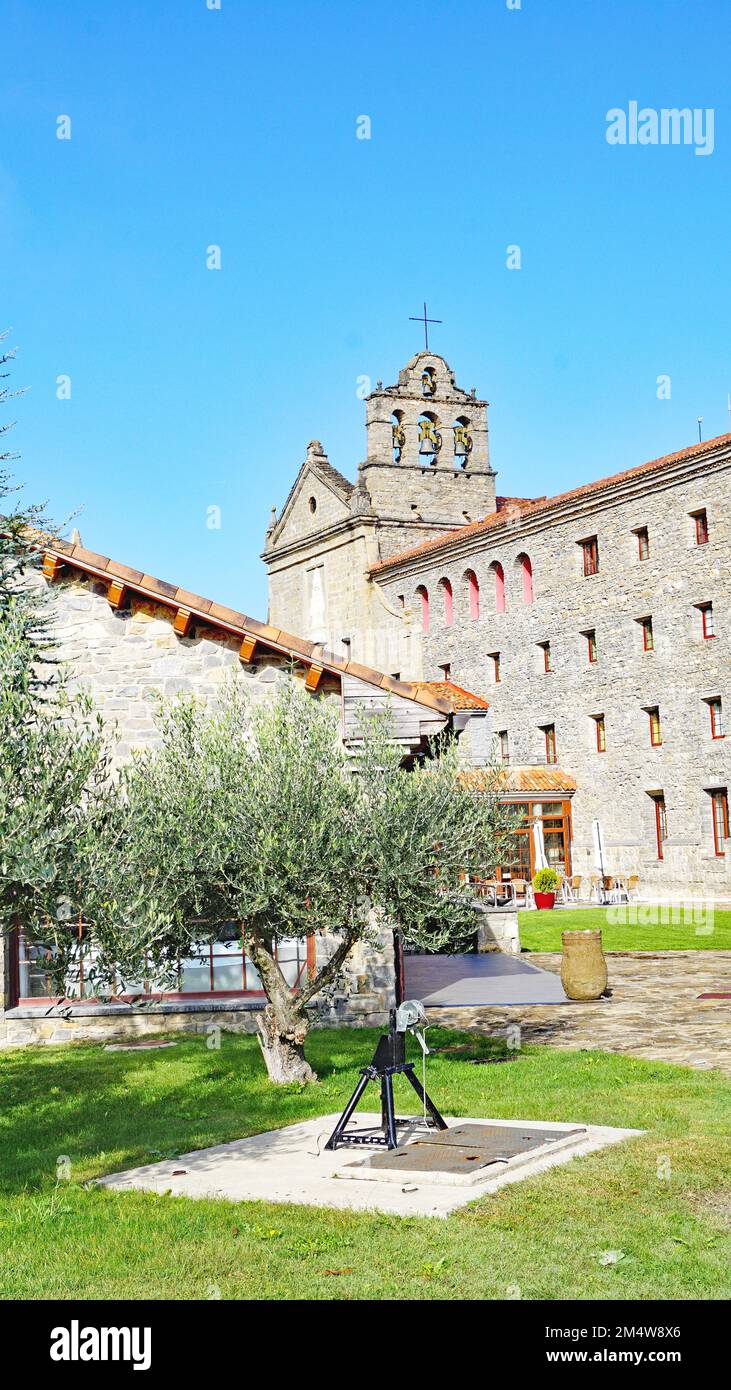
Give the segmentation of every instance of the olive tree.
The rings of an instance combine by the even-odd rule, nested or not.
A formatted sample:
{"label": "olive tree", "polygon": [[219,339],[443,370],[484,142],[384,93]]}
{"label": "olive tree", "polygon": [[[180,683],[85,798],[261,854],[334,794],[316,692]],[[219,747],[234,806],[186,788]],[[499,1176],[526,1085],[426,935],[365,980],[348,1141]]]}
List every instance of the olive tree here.
{"label": "olive tree", "polygon": [[[224,922],[240,922],[245,948],[259,974],[266,999],[258,1036],[271,1080],[279,1082],[314,1080],[303,1050],[315,998],[335,982],[356,942],[371,940],[379,922],[400,930],[406,941],[437,948],[463,940],[476,927],[466,870],[495,864],[508,820],[494,788],[478,798],[465,790],[454,745],[444,741],[423,764],[407,772],[402,766],[402,752],[391,739],[388,717],[364,721],[355,751],[343,748],[337,713],[326,699],[312,698],[292,675],[280,684],[273,698],[253,703],[233,680],[213,712],[187,698],[161,709],[159,746],[136,755],[123,776],[117,806],[97,844],[93,899],[87,901],[87,920],[96,955],[95,967],[121,988],[144,971],[157,980],[173,979],[178,961]],[[293,991],[277,963],[276,942],[320,932],[336,943],[329,957]]]}

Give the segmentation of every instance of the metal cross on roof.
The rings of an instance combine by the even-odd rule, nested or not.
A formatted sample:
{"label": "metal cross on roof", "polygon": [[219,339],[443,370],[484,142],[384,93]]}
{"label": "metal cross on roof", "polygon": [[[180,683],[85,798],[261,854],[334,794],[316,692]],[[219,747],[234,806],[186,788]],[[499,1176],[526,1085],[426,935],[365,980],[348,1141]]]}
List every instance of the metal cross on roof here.
{"label": "metal cross on roof", "polygon": [[409,321],[417,321],[424,324],[425,340],[425,350],[429,352],[428,333],[428,323],[441,323],[444,321],[427,318],[427,305],[424,301],[423,310],[423,316],[410,316]]}

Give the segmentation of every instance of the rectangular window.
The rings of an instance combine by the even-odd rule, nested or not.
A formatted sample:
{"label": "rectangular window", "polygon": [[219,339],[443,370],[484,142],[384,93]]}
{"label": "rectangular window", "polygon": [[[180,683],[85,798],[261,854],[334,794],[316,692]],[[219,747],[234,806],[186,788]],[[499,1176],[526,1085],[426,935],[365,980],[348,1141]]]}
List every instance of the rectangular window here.
{"label": "rectangular window", "polygon": [[657,852],[657,856],[660,861],[664,858],[664,843],[667,839],[667,823],[665,798],[663,793],[657,793],[652,796],[654,804],[656,836]]}
{"label": "rectangular window", "polygon": [[546,673],[550,673],[553,669],[552,665],[551,650],[550,642],[538,643],[539,648],[542,653],[543,669]]}
{"label": "rectangular window", "polygon": [[635,532],[638,543],[638,554],[640,562],[648,559],[650,554],[649,541],[649,533],[647,527],[637,528]]}
{"label": "rectangular window", "polygon": [[722,701],[719,696],[708,701],[710,716],[712,737],[715,739],[721,739],[724,737],[722,708]]}
{"label": "rectangular window", "polygon": [[713,608],[713,604],[709,602],[698,606],[701,617],[701,628],[703,639],[709,639],[715,637],[715,624]]}
{"label": "rectangular window", "polygon": [[695,533],[695,541],[696,545],[704,545],[708,543],[709,535],[707,516],[706,510],[703,509],[691,514],[694,523]]}
{"label": "rectangular window", "polygon": [[654,651],[654,642],[653,621],[651,615],[638,620],[642,632],[643,642],[643,649],[646,651]]}
{"label": "rectangular window", "polygon": [[488,655],[493,664],[493,679],[495,684],[500,683],[501,677],[500,652],[494,652]]}
{"label": "rectangular window", "polygon": [[593,716],[596,730],[596,743],[597,751],[601,753],[606,752],[606,738],[605,715],[601,715]]}
{"label": "rectangular window", "polygon": [[662,743],[662,737],[659,707],[651,707],[647,711],[649,717],[650,733],[650,742],[652,746],[660,746]]}
{"label": "rectangular window", "polygon": [[714,850],[717,857],[724,857],[726,852],[725,843],[729,838],[729,816],[728,795],[727,788],[711,791],[714,841]]}
{"label": "rectangular window", "polygon": [[544,726],[546,757],[546,764],[556,764],[557,760],[555,724]]}
{"label": "rectangular window", "polygon": [[510,758],[509,747],[509,738],[507,730],[501,730],[498,735],[499,741],[500,757],[502,762],[505,763],[509,762]]}
{"label": "rectangular window", "polygon": [[585,577],[596,574],[599,569],[598,536],[592,536],[581,541],[583,572]]}
{"label": "rectangular window", "polygon": [[[216,931],[214,941],[191,942],[189,955],[179,960],[177,980],[161,987],[148,975],[138,981],[118,978],[115,987],[121,996],[163,994],[176,999],[181,995],[262,993],[261,980],[251,960],[245,952],[240,923],[228,922]],[[51,973],[50,967],[55,947],[31,945],[20,932],[18,940],[18,995],[20,999],[51,999],[58,996],[58,981]],[[274,954],[287,983],[293,990],[314,967],[314,938],[283,940],[275,943]],[[93,952],[84,947],[84,928],[79,928],[79,950],[71,962],[64,985],[67,998],[94,998]]]}
{"label": "rectangular window", "polygon": [[587,639],[588,659],[589,663],[593,664],[597,662],[597,649],[596,634],[595,630],[590,630],[585,634]]}

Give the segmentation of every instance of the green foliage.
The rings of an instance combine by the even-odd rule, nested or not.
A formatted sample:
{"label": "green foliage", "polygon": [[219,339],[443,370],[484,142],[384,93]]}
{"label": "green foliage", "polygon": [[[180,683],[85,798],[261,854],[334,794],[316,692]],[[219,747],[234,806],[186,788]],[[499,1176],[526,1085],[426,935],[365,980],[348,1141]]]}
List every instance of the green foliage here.
{"label": "green foliage", "polygon": [[[340,742],[337,712],[328,702],[311,698],[294,678],[281,682],[274,698],[253,703],[235,680],[225,689],[214,713],[189,700],[180,700],[160,713],[162,746],[136,756],[124,775],[117,813],[107,821],[92,877],[97,896],[87,909],[101,964],[138,978],[143,958],[157,978],[165,978],[193,943],[223,921],[242,921],[260,974],[277,938],[328,932],[338,943],[334,960],[297,995],[300,1009],[325,985],[331,983],[354,943],[370,934],[379,920],[400,928],[408,942],[439,948],[474,931],[475,921],[465,870],[496,863],[500,838],[513,822],[493,791],[478,797],[464,790],[455,745],[445,742],[424,765],[407,772],[402,766],[402,750],[391,741],[388,719],[363,720],[357,753],[349,755]],[[282,979],[277,967],[262,982],[271,1001]]]}
{"label": "green foliage", "polygon": [[534,874],[532,882],[534,890],[538,892],[547,893],[555,892],[559,889],[561,882],[561,876],[556,869],[545,867],[540,869]]}
{"label": "green foliage", "polygon": [[[84,697],[69,695],[53,653],[52,612],[45,587],[38,575],[37,532],[49,529],[40,506],[6,507],[15,491],[7,472],[0,471],[0,932],[7,932],[20,921],[29,939],[51,945],[54,953],[50,964],[60,991],[77,948],[74,920],[79,914],[93,818],[90,812],[103,804],[107,760],[101,724]],[[0,407],[13,393],[1,388]],[[0,367],[9,362],[13,353],[0,355]],[[0,465],[11,457],[7,452],[0,456]]]}

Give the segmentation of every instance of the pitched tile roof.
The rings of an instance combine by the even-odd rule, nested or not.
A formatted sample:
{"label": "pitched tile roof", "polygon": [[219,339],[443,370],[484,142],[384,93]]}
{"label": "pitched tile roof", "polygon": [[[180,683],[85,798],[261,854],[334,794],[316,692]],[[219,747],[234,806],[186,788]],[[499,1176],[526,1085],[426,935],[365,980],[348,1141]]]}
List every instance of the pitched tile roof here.
{"label": "pitched tile roof", "polygon": [[[553,766],[517,765],[498,769],[498,786],[507,793],[517,793],[574,792],[577,787],[576,779],[561,769]],[[492,786],[493,772],[489,769],[478,769],[466,770],[463,776],[465,783],[474,790],[478,791]]]}
{"label": "pitched tile roof", "polygon": [[446,715],[450,714],[454,707],[451,700],[428,688],[425,684],[398,680],[358,662],[341,658],[325,650],[323,646],[306,640],[189,591],[93,552],[80,545],[56,539],[39,539],[38,549],[62,561],[66,566],[108,581],[119,580],[129,589],[142,597],[176,610],[181,608],[211,627],[243,637],[253,637],[264,647],[307,661],[337,675],[350,675],[391,693]]}
{"label": "pitched tile roof", "polygon": [[431,691],[434,695],[449,701],[453,711],[468,710],[487,710],[489,706],[488,702],[447,679],[438,681],[417,682],[417,689]]}
{"label": "pitched tile roof", "polygon": [[712,439],[557,495],[538,499],[500,498],[498,509],[481,519],[381,560],[371,567],[370,573],[375,574],[420,556],[454,545],[456,541],[509,525],[515,519],[547,512],[568,502],[599,493],[627,480],[658,472],[679,462],[703,457],[720,446],[731,445],[731,434],[725,434]]}

